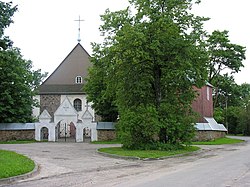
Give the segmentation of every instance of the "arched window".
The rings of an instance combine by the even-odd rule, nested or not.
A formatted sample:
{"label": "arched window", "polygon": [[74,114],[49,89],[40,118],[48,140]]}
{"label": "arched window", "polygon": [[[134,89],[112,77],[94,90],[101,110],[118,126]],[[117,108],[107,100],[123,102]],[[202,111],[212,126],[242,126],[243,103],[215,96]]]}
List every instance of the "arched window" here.
{"label": "arched window", "polygon": [[81,76],[77,76],[75,79],[75,83],[80,84],[82,83],[82,77]]}
{"label": "arched window", "polygon": [[74,103],[74,109],[75,107],[76,111],[82,111],[82,101],[79,99],[75,99],[73,105]]}

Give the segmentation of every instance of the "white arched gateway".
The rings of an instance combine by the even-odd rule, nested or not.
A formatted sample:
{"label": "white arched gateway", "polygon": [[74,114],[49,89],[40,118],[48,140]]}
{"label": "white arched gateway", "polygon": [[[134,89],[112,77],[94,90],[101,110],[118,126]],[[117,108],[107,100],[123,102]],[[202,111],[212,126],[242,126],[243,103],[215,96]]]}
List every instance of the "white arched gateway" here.
{"label": "white arched gateway", "polygon": [[77,112],[70,102],[67,96],[65,99],[55,112],[53,123],[51,117],[47,110],[44,110],[39,117],[39,123],[35,123],[35,138],[38,142],[44,140],[44,137],[47,137],[48,141],[57,141],[61,138],[68,138],[73,138],[77,142],[84,142],[85,138],[88,137],[90,138],[90,141],[97,141],[97,131],[96,129],[97,123],[93,121],[93,117],[88,110],[88,106],[81,119],[78,119],[78,115]]}

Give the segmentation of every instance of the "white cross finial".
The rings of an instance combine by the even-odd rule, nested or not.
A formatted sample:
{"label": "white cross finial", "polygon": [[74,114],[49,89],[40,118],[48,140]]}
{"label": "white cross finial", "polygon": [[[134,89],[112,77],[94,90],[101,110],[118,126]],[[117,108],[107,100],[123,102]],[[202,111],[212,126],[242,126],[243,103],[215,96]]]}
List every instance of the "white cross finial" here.
{"label": "white cross finial", "polygon": [[78,20],[74,20],[74,21],[78,21],[79,22],[78,31],[78,41],[77,39],[78,43],[80,43],[81,40],[80,35],[80,22],[83,21],[85,21],[80,19],[80,15],[79,14],[79,19]]}

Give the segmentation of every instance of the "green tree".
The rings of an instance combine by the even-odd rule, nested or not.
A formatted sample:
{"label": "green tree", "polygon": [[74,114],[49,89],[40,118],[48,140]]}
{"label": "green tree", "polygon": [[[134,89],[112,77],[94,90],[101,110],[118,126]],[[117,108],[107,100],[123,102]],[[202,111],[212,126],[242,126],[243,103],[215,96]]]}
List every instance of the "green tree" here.
{"label": "green tree", "polygon": [[[202,28],[202,23],[207,18],[197,17],[190,13],[189,10],[192,1],[184,1],[172,0],[168,1],[162,0],[153,1],[147,0],[131,0],[130,3],[134,13],[130,12],[130,8],[115,12],[106,11],[105,14],[101,16],[103,23],[100,28],[101,32],[105,33],[105,39],[104,43],[96,48],[92,61],[94,65],[90,72],[98,72],[102,66],[104,78],[97,85],[104,84],[104,91],[98,95],[112,96],[113,102],[118,108],[120,117],[119,126],[121,138],[125,147],[133,149],[143,148],[144,145],[158,141],[163,143],[178,144],[191,140],[194,128],[191,122],[194,122],[194,115],[191,109],[191,104],[196,95],[192,88],[194,86],[201,87],[207,78],[207,56],[201,36],[205,34]],[[89,79],[93,79],[91,73]],[[86,92],[90,95],[94,92]],[[87,84],[94,84],[91,81]]]}
{"label": "green tree", "polygon": [[229,132],[229,133],[236,134],[246,134],[250,133],[249,130],[250,128],[248,127],[249,121],[249,112],[250,90],[250,85],[245,83],[241,85],[237,85],[234,81],[232,76],[230,79],[222,79],[221,83],[220,84],[222,89],[220,90],[219,91],[218,103],[214,111],[214,116],[215,118],[219,123],[228,124]]}
{"label": "green tree", "polygon": [[233,77],[233,73],[238,73],[242,67],[244,67],[242,62],[245,58],[245,53],[246,49],[242,46],[237,44],[232,43],[229,39],[228,31],[215,31],[210,35],[206,35],[208,36],[206,41],[207,49],[209,57],[209,70],[208,81],[215,87],[214,102],[214,107],[220,106],[223,101],[225,97],[228,97],[228,95],[233,95],[229,91],[235,90],[236,84]]}
{"label": "green tree", "polygon": [[231,43],[229,39],[228,31],[215,31],[210,35],[208,37],[207,42],[209,57],[209,74],[208,81],[212,83],[216,76],[226,74],[222,72],[227,69],[227,73],[229,70],[231,74],[236,73],[240,71],[240,68],[244,66],[242,62],[245,58],[245,47],[241,46],[240,45]]}
{"label": "green tree", "polygon": [[8,37],[4,36],[4,29],[9,26],[12,22],[11,18],[18,7],[12,7],[11,3],[6,3],[0,2],[0,16],[1,20],[0,31],[0,92],[0,122],[31,122],[32,118],[32,107],[37,103],[33,100],[33,96],[35,96],[37,87],[39,86],[41,81],[45,76],[45,74],[41,74],[41,70],[32,70],[32,62],[28,60],[23,59],[19,49],[12,47],[12,43]]}
{"label": "green tree", "polygon": [[4,30],[14,21],[11,18],[14,14],[17,9],[17,6],[12,7],[12,3],[8,3],[0,2],[0,50],[5,49],[6,49],[11,46],[12,46],[12,41],[8,38],[10,37],[4,36]]}
{"label": "green tree", "polygon": [[93,62],[94,68],[89,68],[89,77],[86,79],[87,83],[83,88],[86,93],[88,93],[87,99],[93,102],[93,103],[92,107],[95,109],[95,113],[100,116],[102,121],[110,121],[114,122],[117,121],[118,115],[118,111],[116,106],[114,103],[114,96],[115,98],[114,92],[107,93],[107,88],[106,79],[107,77],[106,72],[107,72],[105,64],[100,62],[99,59],[103,57],[101,55],[99,52],[99,45],[93,44],[93,48],[94,54],[92,58],[91,59],[92,64]]}

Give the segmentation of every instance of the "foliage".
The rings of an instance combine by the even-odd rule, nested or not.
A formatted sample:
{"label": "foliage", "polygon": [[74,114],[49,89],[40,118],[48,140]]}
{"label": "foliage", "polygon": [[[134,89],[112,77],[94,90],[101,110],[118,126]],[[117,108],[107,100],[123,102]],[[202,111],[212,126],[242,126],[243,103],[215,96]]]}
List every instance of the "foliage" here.
{"label": "foliage", "polygon": [[226,138],[221,138],[213,140],[214,141],[199,142],[192,142],[192,144],[197,145],[217,145],[230,144],[241,143],[245,141],[243,140],[236,139],[232,138],[230,138],[224,137]]}
{"label": "foliage", "polygon": [[[105,14],[101,16],[103,23],[100,27],[100,31],[106,36],[103,44],[94,44],[94,54],[92,60],[93,64],[86,88],[86,91],[89,96],[89,100],[95,103],[94,107],[96,111],[100,111],[104,108],[103,104],[108,102],[117,107],[120,116],[119,127],[121,139],[125,148],[138,149],[144,144],[152,143],[156,141],[173,144],[180,144],[184,142],[190,141],[194,130],[192,123],[194,121],[193,114],[191,110],[191,104],[196,95],[191,86],[201,87],[207,78],[207,54],[202,41],[202,37],[205,33],[202,27],[202,22],[208,19],[201,17],[197,17],[189,12],[192,2],[188,0],[184,1],[173,0],[169,1],[130,0],[131,6],[124,10],[113,12],[106,10]],[[132,8],[134,13],[130,11]]]}
{"label": "foliage", "polygon": [[237,85],[232,78],[231,81],[228,81],[228,84],[225,84],[224,90],[227,90],[227,95],[221,90],[218,92],[223,93],[219,95],[218,100],[217,106],[214,111],[214,116],[217,121],[226,125],[228,125],[229,131],[229,133],[234,134],[242,134],[246,135],[250,134],[249,122],[250,110],[249,112],[250,90],[250,84],[245,83],[241,85]]}
{"label": "foliage", "polygon": [[209,82],[213,83],[213,79],[219,75],[222,75],[222,71],[226,69],[230,70],[230,74],[239,72],[241,67],[243,67],[243,63],[242,62],[245,58],[245,47],[243,47],[239,45],[231,43],[229,39],[228,32],[229,31],[214,31],[210,36],[209,34],[207,41],[210,65],[209,66]]}
{"label": "foliage", "polygon": [[93,103],[92,107],[95,109],[95,113],[100,116],[101,116],[103,122],[104,121],[109,121],[114,122],[116,121],[118,117],[118,113],[117,108],[113,101],[114,101],[114,93],[115,92],[107,94],[106,92],[107,88],[106,80],[105,82],[106,76],[106,70],[104,64],[99,62],[99,60],[96,60],[101,58],[101,54],[100,54],[98,45],[93,44],[93,47],[94,55],[91,59],[92,64],[93,62],[94,68],[89,68],[89,77],[86,79],[87,83],[84,87],[84,91],[88,94],[87,98],[88,100],[93,102]]}
{"label": "foliage", "polygon": [[98,151],[107,153],[120,156],[131,157],[135,157],[143,159],[150,158],[162,158],[171,156],[187,154],[196,151],[200,149],[200,148],[193,146],[184,146],[186,147],[182,147],[182,149],[178,149],[166,151],[160,150],[130,150],[124,149],[120,147],[118,147],[102,148],[98,149]]}
{"label": "foliage", "polygon": [[243,116],[244,111],[242,107],[237,107],[229,106],[227,110],[225,116],[226,120],[227,120],[225,124],[228,123],[228,132],[229,134],[233,134],[237,135],[238,134],[242,134],[244,130],[243,124],[242,122]]}
{"label": "foliage", "polygon": [[11,151],[1,150],[0,151],[0,161],[1,159],[0,166],[0,179],[2,178],[6,178],[14,176],[16,176],[27,173],[33,170],[35,166],[34,162],[30,159],[25,156],[21,155]]}
{"label": "foliage", "polygon": [[4,36],[4,30],[14,21],[11,18],[14,14],[17,9],[17,6],[12,7],[12,3],[10,3],[0,2],[0,50],[5,50],[10,47],[12,46],[12,41],[6,36]]}
{"label": "foliage", "polygon": [[[0,54],[0,111],[0,123],[21,122],[32,122],[32,107],[37,103],[32,99],[36,94],[36,90],[42,80],[46,75],[41,73],[41,70],[32,70],[32,62],[29,60],[25,60],[18,49],[11,46],[9,41],[5,41],[6,37],[2,35],[0,35],[1,39]],[[0,7],[2,11],[0,13],[1,20],[2,20],[0,28],[0,34],[4,34],[3,33],[4,29],[12,22],[11,17],[14,13],[17,7],[11,8],[11,4],[0,2]]]}
{"label": "foliage", "polygon": [[214,113],[213,115],[214,119],[218,122],[217,123],[223,124],[225,121],[224,116],[224,112],[222,108],[218,107],[214,109]]}

